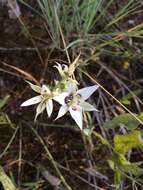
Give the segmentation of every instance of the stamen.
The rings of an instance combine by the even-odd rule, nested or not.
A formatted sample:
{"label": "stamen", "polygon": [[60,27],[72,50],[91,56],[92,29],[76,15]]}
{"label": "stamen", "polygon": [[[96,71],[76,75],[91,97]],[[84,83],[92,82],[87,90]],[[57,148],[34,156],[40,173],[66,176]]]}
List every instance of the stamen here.
{"label": "stamen", "polygon": [[65,102],[67,105],[70,104],[73,99],[73,94],[70,95],[66,97],[65,98]]}
{"label": "stamen", "polygon": [[74,105],[72,108],[73,111],[76,111],[77,109],[76,105],[75,107]]}
{"label": "stamen", "polygon": [[80,98],[78,99],[82,98],[82,95],[80,94],[75,95],[78,97],[76,98]]}

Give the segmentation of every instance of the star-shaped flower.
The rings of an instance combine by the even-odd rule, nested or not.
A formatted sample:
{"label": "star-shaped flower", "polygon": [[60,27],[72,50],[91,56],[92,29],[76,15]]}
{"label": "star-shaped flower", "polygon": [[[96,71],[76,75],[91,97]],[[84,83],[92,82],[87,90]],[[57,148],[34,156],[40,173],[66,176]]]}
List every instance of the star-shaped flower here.
{"label": "star-shaped flower", "polygon": [[42,85],[42,87],[33,84],[29,82],[28,83],[32,89],[36,92],[40,94],[40,95],[34,97],[29,99],[20,105],[23,107],[26,106],[35,105],[33,104],[38,104],[37,109],[36,107],[36,112],[35,121],[39,114],[40,114],[46,109],[48,116],[49,117],[51,116],[53,109],[52,93],[49,88],[45,85]]}
{"label": "star-shaped flower", "polygon": [[68,90],[67,92],[64,92],[53,98],[56,101],[60,104],[62,105],[58,113],[57,119],[61,117],[67,113],[69,111],[71,115],[71,117],[75,120],[76,124],[80,127],[81,130],[83,127],[83,111],[98,111],[96,108],[87,102],[84,100],[86,100],[95,92],[98,87],[97,85],[92,86],[83,88],[79,90],[76,91],[76,90],[73,85],[71,85]]}

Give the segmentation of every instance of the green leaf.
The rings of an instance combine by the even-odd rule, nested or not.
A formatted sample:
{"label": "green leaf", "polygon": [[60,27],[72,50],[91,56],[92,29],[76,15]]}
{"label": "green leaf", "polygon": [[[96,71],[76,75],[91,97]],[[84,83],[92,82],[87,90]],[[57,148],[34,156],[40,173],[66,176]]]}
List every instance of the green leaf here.
{"label": "green leaf", "polygon": [[110,168],[113,170],[115,170],[115,163],[113,159],[111,159],[107,160],[108,163]]}
{"label": "green leaf", "polygon": [[102,137],[100,133],[94,132],[94,135],[100,140],[103,145],[111,146],[110,145],[110,144],[107,139],[103,138],[105,137]]}
{"label": "green leaf", "polygon": [[0,125],[7,124],[8,122],[7,117],[5,115],[1,115],[0,118]]}
{"label": "green leaf", "polygon": [[121,172],[118,170],[117,169],[114,173],[114,183],[116,186],[120,184],[122,175],[121,176]]}
{"label": "green leaf", "polygon": [[122,172],[131,173],[136,176],[142,175],[143,173],[143,169],[140,168],[137,163],[132,163],[127,160],[123,154],[116,154],[115,158],[114,156],[114,161],[115,163],[118,168],[118,170],[121,170]]}
{"label": "green leaf", "polygon": [[83,129],[84,136],[85,135],[89,137],[91,136],[93,131],[94,127],[90,127],[92,128],[87,128]]}
{"label": "green leaf", "polygon": [[132,163],[127,160],[123,154],[115,153],[113,157],[111,158],[113,159],[108,160],[108,163],[110,167],[114,172],[114,183],[115,185],[119,185],[121,180],[122,174],[123,173],[130,173],[136,176],[139,176],[143,174],[143,169],[138,166],[140,164],[134,163]]}
{"label": "green leaf", "polygon": [[117,166],[118,166],[118,160],[113,157],[112,159],[108,160],[108,163],[110,167],[114,172],[114,185],[116,185],[116,186],[120,184],[122,175],[120,170],[119,170]]}
{"label": "green leaf", "polygon": [[130,164],[124,165],[123,166],[124,171],[130,173],[131,173],[136,176],[139,176],[143,174],[143,169],[138,166],[137,164],[131,163]]}
{"label": "green leaf", "polygon": [[137,90],[132,91],[127,94],[120,99],[120,102],[126,105],[130,105],[131,101],[130,100],[134,97],[132,96],[137,96],[141,94],[142,92],[142,90],[141,89],[137,89]]}
{"label": "green leaf", "polygon": [[105,128],[109,129],[113,129],[117,127],[124,127],[128,129],[128,130],[132,130],[137,128],[139,125],[140,124],[139,121],[136,120],[133,116],[128,113],[124,113],[126,114],[122,114],[115,117],[111,120],[104,123],[103,126]]}
{"label": "green leaf", "polygon": [[139,147],[143,148],[143,140],[141,136],[141,132],[136,130],[129,133],[130,134],[122,135],[115,135],[114,138],[114,149],[117,153],[125,155],[125,154],[133,148],[135,148]]}
{"label": "green leaf", "polygon": [[2,185],[5,190],[15,190],[18,188],[16,188],[11,180],[6,174],[1,166],[0,167],[0,181]]}
{"label": "green leaf", "polygon": [[92,132],[92,130],[88,128],[84,129],[83,130],[84,135],[89,136],[91,136]]}
{"label": "green leaf", "polygon": [[13,128],[15,129],[15,124],[11,122],[11,121],[8,116],[9,115],[3,114],[1,115],[0,116],[0,125],[8,125]]}
{"label": "green leaf", "polygon": [[143,112],[140,112],[139,116],[138,114],[138,118],[142,121],[143,121]]}
{"label": "green leaf", "polygon": [[7,103],[10,97],[10,95],[6,95],[4,98],[0,99],[0,109],[2,109]]}
{"label": "green leaf", "polygon": [[126,99],[125,100],[121,100],[120,102],[125,105],[130,105],[131,103],[131,101]]}

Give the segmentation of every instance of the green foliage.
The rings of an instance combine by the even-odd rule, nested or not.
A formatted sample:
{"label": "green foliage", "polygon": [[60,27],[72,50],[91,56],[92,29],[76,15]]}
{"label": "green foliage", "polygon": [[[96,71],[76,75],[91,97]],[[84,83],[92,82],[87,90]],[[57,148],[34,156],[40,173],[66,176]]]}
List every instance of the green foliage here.
{"label": "green foliage", "polygon": [[139,1],[137,2],[136,2],[133,0],[130,0],[126,1],[126,3],[123,7],[123,8],[118,11],[117,10],[117,14],[116,12],[114,16],[112,19],[108,24],[106,28],[114,24],[115,24],[119,23],[117,22],[121,20],[128,15],[132,13],[136,10],[139,5]]}
{"label": "green foliage", "polygon": [[6,96],[0,99],[0,109],[1,109],[7,104],[10,97],[11,96],[7,95]]}
{"label": "green foliage", "polygon": [[94,128],[86,128],[82,130],[84,131],[83,132],[85,136],[90,137],[92,133]]}
{"label": "green foliage", "polygon": [[139,116],[138,114],[138,118],[142,121],[143,121],[143,112],[140,112]]}
{"label": "green foliage", "polygon": [[114,172],[114,184],[118,186],[120,184],[122,176],[125,174],[123,173],[129,173],[135,176],[139,176],[143,174],[143,169],[138,166],[140,164],[134,163],[132,163],[127,160],[123,154],[114,154],[114,155],[109,161],[108,159],[108,163],[110,167]]}
{"label": "green foliage", "polygon": [[[137,12],[141,6],[141,0],[138,1],[130,0],[125,1],[117,10],[110,11],[115,4],[114,0],[105,1],[103,0],[88,0],[84,1],[78,0],[67,0],[69,1],[61,0],[54,1],[48,0],[37,0],[40,10],[35,9],[29,4],[24,0],[18,0],[22,3],[44,19],[47,25],[47,31],[52,41],[52,47],[61,48],[60,31],[58,21],[59,20],[63,33],[66,42],[67,48],[75,48],[78,46],[85,46],[90,49],[94,49],[99,50],[108,45],[113,46],[117,46],[123,50],[124,49],[124,45],[118,42],[118,43],[112,38],[118,35],[129,36],[130,38],[134,37],[142,37],[143,31],[141,26],[137,27],[131,31],[127,31],[119,32],[122,31],[117,29],[120,28],[120,22],[124,21],[125,18],[132,14],[137,13]],[[116,52],[111,51],[112,55]]]}
{"label": "green foliage", "polygon": [[137,163],[132,163],[126,159],[125,155],[134,148],[143,148],[143,142],[140,131],[135,130],[135,131],[130,132],[129,134],[121,135],[115,135],[114,140],[114,146],[113,151],[114,149],[114,154],[113,156],[108,162],[111,169],[114,170],[114,181],[115,185],[119,185],[121,178],[124,173],[130,173],[136,176],[139,176],[143,174],[143,169],[140,168]]}
{"label": "green foliage", "polygon": [[137,90],[129,92],[129,93],[124,96],[120,99],[120,102],[126,105],[130,105],[131,103],[131,99],[132,101],[133,96],[137,96],[141,94],[142,92],[142,90],[141,89],[137,89]]}
{"label": "green foliage", "polygon": [[12,128],[15,128],[15,124],[11,122],[10,117],[9,119],[8,115],[4,114],[0,114],[0,125],[8,125]]}
{"label": "green foliage", "polygon": [[93,132],[96,137],[100,140],[103,145],[106,145],[110,147],[110,142],[109,144],[108,140],[103,137],[101,137],[103,136],[99,134],[101,133]]}
{"label": "green foliage", "polygon": [[15,186],[11,180],[7,175],[1,166],[0,167],[0,181],[4,189],[5,190],[18,190]]}
{"label": "green foliage", "polygon": [[120,185],[121,178],[122,176],[120,171],[115,171],[114,176],[114,186],[115,184],[118,188],[119,183]]}
{"label": "green foliage", "polygon": [[[128,173],[132,174],[136,176],[139,176],[143,174],[143,169],[139,167],[139,164],[137,163],[132,163],[125,158],[126,154],[134,148],[143,148],[143,141],[141,136],[141,132],[137,130],[136,130],[124,135],[116,135],[115,134],[113,144],[115,145],[111,148],[113,149],[113,154],[112,158],[108,160],[108,163],[110,167],[114,172],[114,185],[119,186],[121,179],[124,174],[124,173]],[[97,132],[93,132],[94,135],[98,138],[99,138],[102,143],[102,144],[107,145],[110,149],[111,147],[111,146],[109,142],[105,139],[98,133]]]}
{"label": "green foliage", "polygon": [[108,121],[103,124],[103,127],[107,129],[113,129],[117,127],[124,127],[128,129],[128,130],[132,130],[137,128],[139,125],[140,124],[139,121],[136,120],[131,114],[127,113],[126,113],[124,114],[123,114],[116,116],[111,120]]}
{"label": "green foliage", "polygon": [[[112,159],[113,162],[112,165],[114,164],[114,168],[111,169],[113,169],[123,173],[124,172],[128,173],[132,173],[134,175],[139,175],[143,174],[143,169],[140,168],[137,163],[132,163],[127,160],[123,154],[115,154]],[[110,160],[110,164],[111,166],[111,162]]]}
{"label": "green foliage", "polygon": [[143,140],[141,136],[141,132],[136,130],[134,131],[133,131],[127,134],[123,135],[115,135],[114,138],[114,149],[117,153],[125,155],[128,152],[133,148],[135,148],[139,147],[143,148]]}

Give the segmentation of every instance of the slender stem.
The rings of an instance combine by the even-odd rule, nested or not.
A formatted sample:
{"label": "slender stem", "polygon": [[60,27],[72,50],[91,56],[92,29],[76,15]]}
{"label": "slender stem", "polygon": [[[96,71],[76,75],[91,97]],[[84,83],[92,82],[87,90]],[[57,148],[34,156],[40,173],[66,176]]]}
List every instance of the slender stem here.
{"label": "slender stem", "polygon": [[[83,133],[82,132],[82,137],[84,144],[86,152],[87,157],[88,167],[90,167],[94,168],[95,164],[92,156],[92,152],[94,148],[93,142],[92,141],[92,137],[90,135],[88,136]],[[83,116],[83,117],[86,127],[87,129],[88,127],[88,123],[87,118],[85,112]],[[93,180],[94,185],[94,189],[97,189],[97,184],[95,176],[92,176],[91,174],[91,176]]]}
{"label": "slender stem", "polygon": [[103,90],[110,96],[121,106],[129,113],[138,121],[139,121],[139,123],[143,125],[143,121],[142,121],[131,111],[125,106],[117,99],[107,90],[98,82],[87,73],[80,69],[81,72],[83,73],[95,83],[95,84],[99,85],[102,90]]}
{"label": "slender stem", "polygon": [[54,167],[62,182],[65,186],[67,189],[68,190],[72,190],[72,189],[67,183],[65,179],[58,168],[55,161],[54,161],[53,157],[50,152],[48,148],[45,144],[43,140],[34,128],[33,127],[31,128],[35,135],[37,137],[39,141],[42,145],[43,146],[45,151],[47,155],[49,160],[50,160],[53,165],[53,167]]}
{"label": "slender stem", "polygon": [[66,54],[69,64],[71,63],[70,57],[68,52],[66,44],[62,30],[59,20],[56,10],[56,9],[54,6],[55,14],[56,18],[59,29],[61,37],[63,42],[64,48],[66,52]]}
{"label": "slender stem", "polygon": [[44,65],[44,61],[43,60],[40,52],[31,34],[23,21],[22,18],[18,17],[18,20],[25,31],[26,32],[25,35],[27,35],[30,39],[33,45],[34,46],[38,56],[42,64]]}
{"label": "slender stem", "polygon": [[19,126],[15,129],[14,133],[11,138],[9,142],[2,153],[0,155],[0,159],[4,156],[12,143],[14,139],[19,128]]}

